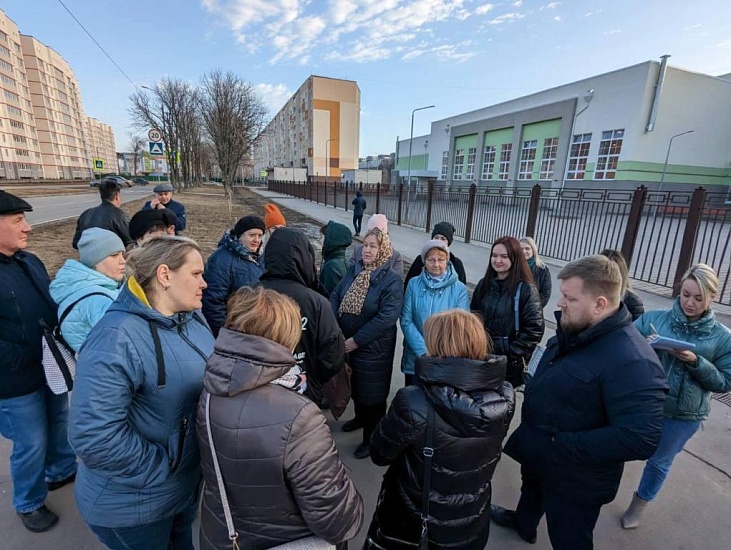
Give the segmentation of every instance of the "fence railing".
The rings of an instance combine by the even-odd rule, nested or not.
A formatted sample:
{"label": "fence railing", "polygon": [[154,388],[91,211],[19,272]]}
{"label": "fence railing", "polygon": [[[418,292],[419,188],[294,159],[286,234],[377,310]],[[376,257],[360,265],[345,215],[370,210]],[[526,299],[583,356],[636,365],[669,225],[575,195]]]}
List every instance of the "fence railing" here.
{"label": "fence railing", "polygon": [[368,212],[382,213],[393,223],[430,230],[437,221],[449,221],[456,227],[456,234],[468,243],[473,240],[489,244],[502,235],[533,236],[539,244],[542,256],[568,261],[609,248],[620,249],[630,265],[630,275],[635,280],[678,292],[682,275],[692,263],[701,262],[711,265],[718,273],[720,286],[716,301],[731,306],[731,203],[725,193],[711,193],[701,187],[692,192],[662,191],[653,193],[642,185],[633,191],[564,189],[560,190],[535,186],[531,189],[445,186],[433,183],[427,186],[402,185],[287,182],[269,181],[268,188],[273,191],[348,210],[357,190],[361,190],[368,203]]}

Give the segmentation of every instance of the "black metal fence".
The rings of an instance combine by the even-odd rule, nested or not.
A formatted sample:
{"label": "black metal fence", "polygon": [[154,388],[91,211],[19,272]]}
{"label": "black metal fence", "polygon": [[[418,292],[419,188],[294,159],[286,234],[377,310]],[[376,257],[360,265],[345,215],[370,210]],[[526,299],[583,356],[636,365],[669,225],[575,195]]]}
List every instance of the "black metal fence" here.
{"label": "black metal fence", "polygon": [[731,205],[725,193],[711,193],[701,187],[692,192],[661,191],[652,193],[642,186],[633,191],[557,189],[546,188],[536,185],[531,189],[444,186],[437,184],[407,187],[402,185],[285,182],[269,181],[270,190],[348,210],[357,190],[361,191],[368,202],[370,212],[382,213],[393,223],[431,230],[435,222],[446,220],[455,226],[456,234],[468,242],[474,240],[489,244],[502,235],[533,236],[539,244],[541,256],[568,261],[609,248],[622,250],[630,265],[630,274],[635,280],[678,292],[680,279],[687,268],[695,262],[710,264],[719,275],[720,287],[716,302],[731,306]]}

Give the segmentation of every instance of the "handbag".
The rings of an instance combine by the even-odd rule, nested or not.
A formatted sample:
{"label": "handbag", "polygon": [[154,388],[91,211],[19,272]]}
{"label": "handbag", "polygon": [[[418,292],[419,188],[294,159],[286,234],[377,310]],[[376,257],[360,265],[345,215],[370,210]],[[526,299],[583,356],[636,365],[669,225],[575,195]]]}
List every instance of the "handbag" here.
{"label": "handbag", "polygon": [[[210,426],[210,393],[206,393],[205,406],[205,416],[208,442],[210,448],[220,496],[225,518],[232,550],[240,550],[238,543],[238,534],[235,529],[228,499],[214,443]],[[318,537],[312,536],[283,544],[272,548],[271,550],[335,550],[336,546],[331,544],[323,539]]]}
{"label": "handbag", "polygon": [[339,419],[345,411],[350,400],[352,391],[351,382],[352,368],[346,363],[344,367],[333,377],[322,386],[322,395],[326,398],[329,405],[329,409],[335,420]]}

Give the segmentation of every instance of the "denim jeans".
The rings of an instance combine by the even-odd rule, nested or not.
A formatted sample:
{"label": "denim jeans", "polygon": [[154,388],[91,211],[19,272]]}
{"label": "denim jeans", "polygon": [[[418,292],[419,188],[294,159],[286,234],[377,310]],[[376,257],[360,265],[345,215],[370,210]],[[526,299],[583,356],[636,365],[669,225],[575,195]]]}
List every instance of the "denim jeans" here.
{"label": "denim jeans", "polygon": [[10,457],[10,467],[14,493],[13,502],[16,511],[20,513],[32,512],[44,504],[48,491],[46,482],[61,481],[76,472],[76,457],[68,441],[68,394],[54,395],[47,387],[30,394],[14,398],[0,399],[0,434],[14,443]]}
{"label": "denim jeans", "polygon": [[638,489],[637,494],[642,500],[652,501],[660,491],[669,472],[674,458],[683,448],[686,443],[696,432],[701,425],[701,421],[679,420],[664,418],[663,422],[661,439],[658,447],[652,457],[646,463]]}

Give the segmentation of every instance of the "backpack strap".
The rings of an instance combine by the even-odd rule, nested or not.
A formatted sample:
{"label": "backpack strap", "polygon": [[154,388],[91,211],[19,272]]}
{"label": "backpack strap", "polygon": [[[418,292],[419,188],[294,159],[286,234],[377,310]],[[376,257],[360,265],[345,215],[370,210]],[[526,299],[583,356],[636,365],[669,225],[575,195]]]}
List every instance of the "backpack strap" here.
{"label": "backpack strap", "polygon": [[166,380],[165,365],[161,342],[157,325],[154,320],[149,320],[148,322],[152,336],[157,364],[157,387],[161,388],[165,386]]}
{"label": "backpack strap", "polygon": [[89,297],[96,295],[100,295],[108,297],[111,301],[115,301],[112,297],[105,293],[101,292],[91,292],[73,301],[70,305],[66,307],[60,316],[53,335],[57,338],[61,336],[60,331],[62,324],[68,315],[77,304]]}
{"label": "backpack strap", "polygon": [[434,454],[433,441],[435,418],[435,412],[433,406],[427,396],[427,422],[425,438],[425,445],[423,449],[424,463],[423,489],[422,492],[422,527],[419,546],[419,550],[428,548],[428,531],[429,509],[429,498],[431,486],[432,460]]}

